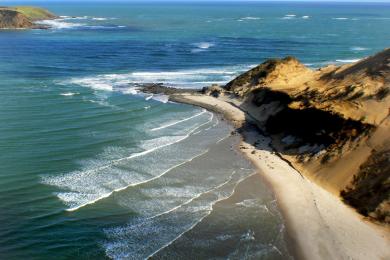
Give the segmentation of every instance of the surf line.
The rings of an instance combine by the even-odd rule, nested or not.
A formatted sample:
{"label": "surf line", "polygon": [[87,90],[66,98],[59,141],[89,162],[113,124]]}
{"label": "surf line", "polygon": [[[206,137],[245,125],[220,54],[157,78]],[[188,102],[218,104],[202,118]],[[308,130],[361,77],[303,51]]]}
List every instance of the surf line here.
{"label": "surf line", "polygon": [[[112,195],[113,193],[121,191],[126,189],[130,187],[133,187],[144,184],[148,182],[152,181],[161,177],[173,169],[190,161],[195,158],[204,154],[208,152],[208,150],[206,150],[206,151],[192,158],[172,167],[161,174],[150,179],[145,180],[140,182],[130,184],[126,186],[116,189],[97,198],[93,200],[87,202],[75,207],[72,207],[65,210],[71,212],[77,210],[85,206],[96,203],[96,202],[108,197]],[[146,154],[158,149],[168,146],[181,141],[187,138],[196,130],[212,121],[214,115],[212,112],[211,115],[210,119],[206,122],[196,127],[189,132],[186,136],[175,142],[174,142],[154,148],[144,152],[138,153],[128,157],[116,160],[115,162],[122,161],[122,160],[134,158],[134,157]],[[110,166],[104,166],[106,168]],[[101,166],[99,169],[102,168]]]}
{"label": "surf line", "polygon": [[209,193],[220,188],[229,183],[232,179],[236,171],[233,171],[231,175],[229,176],[228,180],[202,193],[198,193],[197,195],[183,203],[171,209],[156,215],[148,218],[146,218],[146,220],[153,219],[158,217],[169,213],[186,205],[190,203],[201,196]]}
{"label": "surf line", "polygon": [[[145,258],[145,259],[149,259],[155,256],[157,253],[166,248],[172,244],[180,238],[185,234],[191,230],[200,223],[208,216],[209,216],[212,209],[215,204],[223,200],[225,200],[231,197],[235,192],[236,187],[243,181],[248,178],[257,174],[258,173],[254,173],[241,179],[236,183],[232,191],[229,196],[218,199],[210,204],[210,209],[206,210],[209,212],[206,215],[201,218],[195,223],[186,230],[180,234],[175,238],[169,242],[164,245],[160,248]],[[234,171],[232,176],[234,175],[235,171]]]}
{"label": "surf line", "polygon": [[213,117],[213,116],[212,112],[211,115],[210,119],[206,122],[202,124],[197,126],[189,131],[186,135],[181,138],[180,139],[173,142],[169,143],[141,152],[133,154],[127,157],[122,158],[110,161],[108,164],[89,170],[84,171],[83,173],[92,173],[97,171],[106,169],[110,167],[116,163],[126,160],[129,160],[140,156],[145,155],[161,148],[163,148],[174,144],[182,141],[189,137],[194,131],[207,124],[212,121]]}
{"label": "surf line", "polygon": [[197,117],[207,112],[205,111],[207,110],[203,110],[203,111],[190,117],[168,124],[164,125],[163,126],[151,129],[150,131],[155,131],[170,127],[175,125],[189,120]]}
{"label": "surf line", "polygon": [[[233,171],[232,173],[226,181],[210,189],[200,193],[196,194],[195,196],[181,204],[166,211],[150,217],[145,218],[144,220],[151,220],[161,216],[165,215],[178,209],[186,205],[187,205],[193,201],[204,195],[212,192],[224,186],[230,182],[231,180],[232,182],[233,177],[236,173],[236,171]],[[141,224],[136,224],[129,226],[131,227],[135,227],[143,225],[145,223],[139,223]]]}

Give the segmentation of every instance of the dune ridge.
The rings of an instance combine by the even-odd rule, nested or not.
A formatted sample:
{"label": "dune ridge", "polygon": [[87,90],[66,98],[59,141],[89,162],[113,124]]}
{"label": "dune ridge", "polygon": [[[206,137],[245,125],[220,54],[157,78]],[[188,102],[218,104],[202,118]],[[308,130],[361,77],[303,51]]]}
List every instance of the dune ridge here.
{"label": "dune ridge", "polygon": [[[390,177],[390,172],[386,170],[379,171],[377,167],[368,167],[365,163],[378,157],[386,158],[389,152],[390,136],[389,116],[390,110],[390,48],[354,63],[338,66],[331,65],[317,70],[311,70],[292,57],[279,60],[270,60],[247,72],[227,84],[222,90],[223,95],[233,96],[233,102],[253,116],[260,127],[272,137],[273,147],[298,170],[304,175],[336,195],[341,195],[346,202],[356,207],[359,212],[373,220],[388,224],[390,223],[390,189],[387,183]],[[366,200],[365,206],[355,202],[358,198]],[[389,162],[382,158],[382,164],[388,166]],[[369,185],[358,185],[363,181]]]}
{"label": "dune ridge", "polygon": [[176,90],[158,85],[148,85],[143,88],[143,92],[168,94],[172,101],[196,105],[221,113],[236,127],[236,132],[243,136],[241,151],[251,160],[274,190],[286,221],[292,250],[299,259],[384,259],[390,257],[389,225],[390,221],[389,155],[390,133],[389,117],[390,107],[390,48],[354,63],[341,66],[332,65],[316,70],[309,69],[293,57],[269,60],[239,76],[224,86],[213,85],[200,91]]}

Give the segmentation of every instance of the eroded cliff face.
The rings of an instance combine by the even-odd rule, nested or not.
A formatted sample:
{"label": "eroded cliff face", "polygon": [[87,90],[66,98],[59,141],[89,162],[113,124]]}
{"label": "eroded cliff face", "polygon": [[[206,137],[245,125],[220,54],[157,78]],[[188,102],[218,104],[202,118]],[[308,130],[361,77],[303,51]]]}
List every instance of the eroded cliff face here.
{"label": "eroded cliff face", "polygon": [[289,106],[295,109],[302,109],[310,107],[339,114],[343,117],[361,121],[369,124],[378,125],[388,114],[388,110],[383,107],[390,104],[390,91],[389,87],[390,77],[390,49],[387,49],[382,52],[353,64],[346,65],[338,67],[333,65],[316,70],[312,70],[306,67],[293,57],[289,57],[279,60],[270,60],[243,74],[227,84],[225,88],[230,91],[241,97],[246,96],[254,90],[261,88],[269,88],[273,91],[278,91],[287,94],[293,102]]}
{"label": "eroded cliff face", "polygon": [[16,11],[10,10],[1,10],[0,8],[0,28],[14,29],[23,28],[32,28],[33,24],[27,17],[20,13]]}
{"label": "eroded cliff face", "polygon": [[390,223],[390,173],[388,167],[390,160],[388,151],[390,143],[390,127],[389,123],[390,101],[390,48],[382,52],[353,64],[341,66],[330,66],[316,70],[311,70],[292,57],[279,60],[270,60],[241,75],[226,85],[221,92],[225,95],[233,96],[240,101],[239,105],[253,117],[260,129],[272,136],[274,148],[306,176],[335,194],[342,195],[347,203],[357,208],[360,213],[383,222]]}
{"label": "eroded cliff face", "polygon": [[57,17],[45,9],[35,7],[23,6],[18,7],[0,7],[0,29],[35,29],[33,28],[41,29],[45,29],[46,27],[33,23],[40,20],[53,19]]}

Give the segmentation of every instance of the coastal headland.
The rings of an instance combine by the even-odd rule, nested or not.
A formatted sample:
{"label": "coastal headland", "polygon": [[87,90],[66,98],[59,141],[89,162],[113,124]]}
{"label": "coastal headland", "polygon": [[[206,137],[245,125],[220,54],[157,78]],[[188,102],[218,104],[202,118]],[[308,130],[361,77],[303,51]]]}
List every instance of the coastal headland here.
{"label": "coastal headland", "polygon": [[0,7],[0,29],[47,29],[48,27],[44,25],[36,23],[37,21],[44,20],[49,20],[57,18],[56,16],[47,10],[42,8],[29,6],[16,6],[14,7]]}
{"label": "coastal headland", "polygon": [[240,150],[254,164],[265,181],[272,187],[286,222],[290,248],[298,259],[386,259],[390,257],[389,225],[390,221],[389,178],[389,158],[390,128],[389,121],[390,95],[390,48],[375,55],[351,64],[340,66],[331,65],[314,71],[306,67],[293,57],[269,60],[241,75],[224,86],[215,85],[201,90],[179,90],[156,84],[142,86],[143,93],[168,95],[171,101],[199,106],[221,114],[234,125],[236,132],[242,135]]}

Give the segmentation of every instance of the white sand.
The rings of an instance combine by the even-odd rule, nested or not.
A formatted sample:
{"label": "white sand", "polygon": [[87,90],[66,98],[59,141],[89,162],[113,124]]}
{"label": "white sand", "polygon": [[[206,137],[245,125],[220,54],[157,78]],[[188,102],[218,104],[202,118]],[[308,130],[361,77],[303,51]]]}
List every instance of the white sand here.
{"label": "white sand", "polygon": [[[340,199],[305,178],[285,161],[273,152],[268,145],[269,139],[260,135],[256,130],[245,129],[242,133],[245,139],[241,145],[241,150],[253,163],[259,170],[259,172],[272,187],[285,220],[289,239],[289,246],[298,259],[360,259],[364,260],[385,259],[390,259],[390,241],[388,232],[365,220],[353,210],[340,201]],[[222,113],[238,127],[242,126],[245,121],[245,113],[238,108],[222,100],[210,96],[181,94],[170,97],[176,101],[201,106],[208,109]],[[256,141],[256,148],[253,146]]]}

